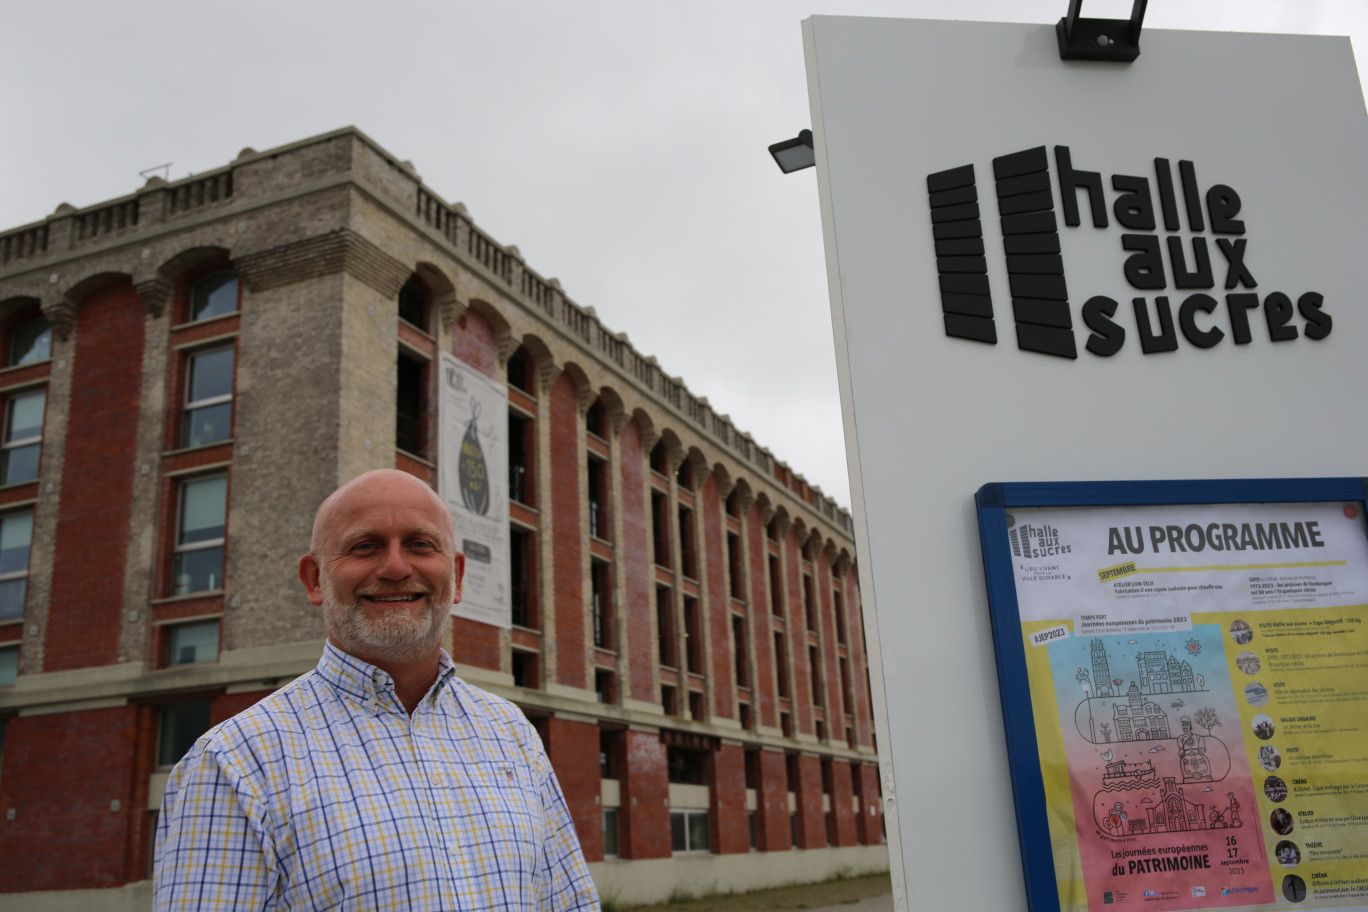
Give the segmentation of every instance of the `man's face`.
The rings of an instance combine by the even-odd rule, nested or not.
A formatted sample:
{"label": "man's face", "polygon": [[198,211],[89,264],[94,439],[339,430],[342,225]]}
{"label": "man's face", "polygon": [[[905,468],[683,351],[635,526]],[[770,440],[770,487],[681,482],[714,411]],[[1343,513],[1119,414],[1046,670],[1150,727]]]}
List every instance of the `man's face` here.
{"label": "man's face", "polygon": [[350,484],[320,511],[319,532],[313,552],[301,559],[300,572],[312,604],[322,605],[330,639],[345,652],[382,667],[392,663],[425,660],[437,652],[451,605],[459,600],[464,557],[455,551],[448,511],[424,484],[402,473],[373,473]]}

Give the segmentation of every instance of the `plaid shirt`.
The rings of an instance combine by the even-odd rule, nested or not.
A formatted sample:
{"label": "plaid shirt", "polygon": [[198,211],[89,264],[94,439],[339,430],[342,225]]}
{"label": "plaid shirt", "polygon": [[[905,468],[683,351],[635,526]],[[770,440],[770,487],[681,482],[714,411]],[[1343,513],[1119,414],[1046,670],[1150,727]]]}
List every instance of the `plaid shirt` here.
{"label": "plaid shirt", "polygon": [[330,909],[497,910],[598,910],[598,901],[562,793],[537,735],[516,706],[462,682],[444,651],[437,681],[410,718],[396,696],[390,675],[327,644],[315,670],[203,735],[172,772],[163,799],[156,846],[155,903],[156,910]]}

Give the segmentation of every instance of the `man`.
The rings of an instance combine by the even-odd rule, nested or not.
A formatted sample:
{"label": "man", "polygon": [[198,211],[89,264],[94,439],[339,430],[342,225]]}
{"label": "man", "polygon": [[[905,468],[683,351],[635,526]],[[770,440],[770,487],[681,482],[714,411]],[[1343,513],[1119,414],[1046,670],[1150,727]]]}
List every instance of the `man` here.
{"label": "man", "polygon": [[535,731],[515,706],[462,682],[440,644],[451,604],[459,601],[463,565],[446,505],[426,484],[403,472],[379,469],[337,489],[318,509],[309,553],[300,559],[299,572],[311,603],[322,607],[329,637],[316,669],[204,735],[173,770],[163,799],[156,850],[155,905],[158,910],[205,909],[598,910],[598,902],[560,789]]}

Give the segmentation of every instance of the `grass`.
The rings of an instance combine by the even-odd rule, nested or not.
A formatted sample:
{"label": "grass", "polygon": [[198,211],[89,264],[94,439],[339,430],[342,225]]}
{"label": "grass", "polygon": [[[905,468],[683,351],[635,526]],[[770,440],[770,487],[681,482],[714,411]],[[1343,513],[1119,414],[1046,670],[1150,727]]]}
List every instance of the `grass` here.
{"label": "grass", "polygon": [[675,895],[665,904],[646,906],[631,906],[614,903],[604,903],[604,912],[780,912],[852,904],[862,899],[891,893],[892,888],[889,874],[885,873],[855,877],[843,877],[816,884],[807,884],[753,892],[706,897],[695,899]]}

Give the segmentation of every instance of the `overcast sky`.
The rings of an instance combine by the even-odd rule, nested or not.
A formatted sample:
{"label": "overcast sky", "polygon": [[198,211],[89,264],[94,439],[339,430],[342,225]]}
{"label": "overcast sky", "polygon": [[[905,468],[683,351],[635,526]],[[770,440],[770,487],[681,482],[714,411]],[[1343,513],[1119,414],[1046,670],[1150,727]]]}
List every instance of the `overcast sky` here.
{"label": "overcast sky", "polygon": [[[244,146],[259,150],[355,124],[400,159],[411,160],[430,189],[449,201],[465,203],[476,223],[502,244],[516,244],[533,270],[560,280],[567,294],[632,343],[843,506],[850,503],[814,171],[782,176],[765,149],[810,124],[800,22],[811,13],[1052,23],[1065,13],[1068,0],[932,0],[820,2],[400,2],[241,0],[231,3],[0,0],[0,232],[44,217],[65,201],[80,208],[137,190],[142,170],[171,161],[171,179],[228,164]],[[1368,48],[1368,5],[1360,0],[1153,0],[1145,27],[1347,35]],[[1086,0],[1083,16],[1125,18],[1130,0]]]}

